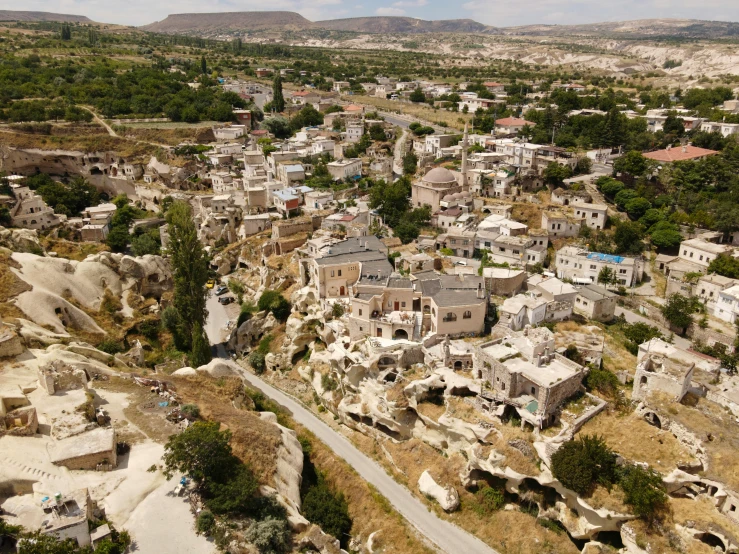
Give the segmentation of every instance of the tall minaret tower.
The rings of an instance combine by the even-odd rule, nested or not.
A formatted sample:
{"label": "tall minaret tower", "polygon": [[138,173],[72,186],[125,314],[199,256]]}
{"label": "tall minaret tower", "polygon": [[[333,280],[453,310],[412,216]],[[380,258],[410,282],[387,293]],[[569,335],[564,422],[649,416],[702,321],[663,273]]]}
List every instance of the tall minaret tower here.
{"label": "tall minaret tower", "polygon": [[468,185],[467,168],[467,161],[468,139],[468,123],[465,123],[464,133],[463,137],[462,146],[462,161],[461,166],[462,180],[462,184],[463,188],[467,189]]}

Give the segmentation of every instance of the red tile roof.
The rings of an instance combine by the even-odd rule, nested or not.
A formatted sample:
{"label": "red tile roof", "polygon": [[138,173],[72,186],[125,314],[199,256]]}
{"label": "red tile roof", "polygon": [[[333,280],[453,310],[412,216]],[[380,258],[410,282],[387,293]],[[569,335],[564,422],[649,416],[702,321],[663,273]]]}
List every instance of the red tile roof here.
{"label": "red tile roof", "polygon": [[494,82],[486,82],[482,84],[487,87],[495,87],[504,86],[502,83]]}
{"label": "red tile roof", "polygon": [[344,112],[357,111],[363,111],[363,108],[360,106],[352,104],[352,105],[347,106],[344,108]]}
{"label": "red tile roof", "polygon": [[521,118],[508,117],[506,118],[499,119],[495,121],[495,125],[508,126],[519,126],[528,125],[533,126],[536,124]]}
{"label": "red tile roof", "polygon": [[317,93],[310,91],[296,91],[298,92],[294,92],[293,95],[295,97],[299,97],[306,96]]}
{"label": "red tile roof", "polygon": [[718,151],[688,145],[681,147],[676,147],[650,152],[644,154],[644,157],[657,161],[668,163],[678,161],[682,161],[700,158],[712,155],[718,154]]}

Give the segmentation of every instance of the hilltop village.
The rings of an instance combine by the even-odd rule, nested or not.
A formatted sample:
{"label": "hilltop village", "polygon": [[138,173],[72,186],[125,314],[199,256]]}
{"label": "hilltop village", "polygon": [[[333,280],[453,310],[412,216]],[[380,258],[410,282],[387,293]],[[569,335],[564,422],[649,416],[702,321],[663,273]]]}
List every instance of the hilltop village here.
{"label": "hilltop village", "polygon": [[[48,122],[50,130],[98,125],[109,140],[131,141],[131,149],[67,149],[17,143],[35,124],[11,120],[16,107],[5,107],[0,156],[0,545],[27,554],[62,544],[72,552],[161,551],[162,532],[177,552],[318,552],[323,554],[449,551],[409,517],[409,501],[488,552],[626,553],[739,553],[739,477],[737,460],[739,410],[739,214],[735,202],[739,101],[728,87],[687,89],[657,107],[654,97],[607,93],[585,80],[447,82],[376,75],[346,82],[295,67],[250,67],[250,74],[192,78],[174,62],[168,73],[187,76],[187,95],[209,88],[224,117],[197,128],[197,134],[165,145],[167,125],[185,117],[102,119],[94,107],[84,107],[86,122]],[[401,502],[363,473],[315,430],[330,433],[410,496]],[[432,106],[453,118],[435,122],[411,113],[416,104]],[[286,410],[275,392],[284,394],[304,411]]]}

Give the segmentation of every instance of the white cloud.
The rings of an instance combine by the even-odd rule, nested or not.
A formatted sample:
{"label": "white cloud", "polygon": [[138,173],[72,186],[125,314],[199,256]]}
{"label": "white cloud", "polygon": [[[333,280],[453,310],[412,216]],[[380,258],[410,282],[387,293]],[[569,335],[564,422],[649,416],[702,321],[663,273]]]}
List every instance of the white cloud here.
{"label": "white cloud", "polygon": [[397,8],[416,7],[422,7],[428,5],[428,0],[402,0],[393,3],[392,6]]}
{"label": "white cloud", "polygon": [[375,13],[379,16],[401,16],[405,14],[405,11],[402,9],[394,7],[382,7],[377,9]]}

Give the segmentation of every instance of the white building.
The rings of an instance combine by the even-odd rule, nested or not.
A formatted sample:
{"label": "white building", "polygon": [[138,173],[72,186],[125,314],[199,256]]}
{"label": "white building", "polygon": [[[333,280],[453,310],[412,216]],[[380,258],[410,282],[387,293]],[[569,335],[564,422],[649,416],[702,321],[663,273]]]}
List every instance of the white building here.
{"label": "white building", "polygon": [[351,143],[355,143],[360,141],[364,133],[364,126],[362,122],[347,124],[346,127],[345,137],[346,141]]}
{"label": "white building", "polygon": [[576,217],[582,218],[584,224],[593,229],[601,230],[605,229],[607,218],[607,206],[602,204],[587,203],[581,202],[576,202],[572,204]]}
{"label": "white building", "polygon": [[625,286],[634,286],[642,280],[644,269],[644,261],[640,258],[627,257],[591,252],[585,249],[574,246],[565,246],[556,253],[556,267],[557,277],[561,279],[569,279],[576,283],[583,284],[597,283],[598,276],[604,267],[610,268],[615,276],[618,284]]}
{"label": "white building", "polygon": [[16,227],[37,230],[44,230],[55,226],[61,223],[61,218],[55,214],[53,209],[48,206],[41,197],[31,190],[26,186],[12,185],[13,192],[17,201],[11,212],[11,224]]}
{"label": "white building", "polygon": [[719,318],[730,323],[735,323],[739,317],[739,285],[735,285],[719,292],[719,297],[714,311],[714,315]]}
{"label": "white building", "polygon": [[335,181],[357,178],[361,177],[362,171],[362,160],[357,158],[355,159],[344,159],[331,162],[327,164],[327,169]]}
{"label": "white building", "polygon": [[725,254],[731,255],[734,249],[728,245],[714,243],[698,238],[682,241],[679,250],[679,258],[706,268],[709,266],[710,262],[720,255]]}

